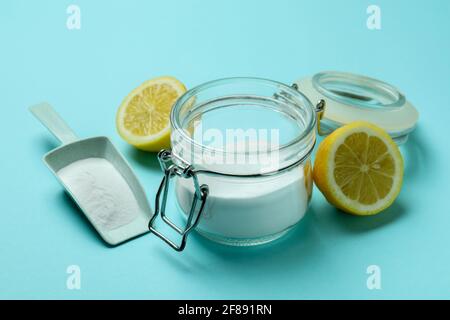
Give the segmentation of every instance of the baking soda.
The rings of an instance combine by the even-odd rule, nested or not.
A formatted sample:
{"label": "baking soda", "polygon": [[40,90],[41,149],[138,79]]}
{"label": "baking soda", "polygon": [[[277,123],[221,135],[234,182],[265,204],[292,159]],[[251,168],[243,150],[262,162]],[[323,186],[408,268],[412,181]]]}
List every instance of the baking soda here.
{"label": "baking soda", "polygon": [[[222,237],[248,239],[274,235],[283,231],[297,223],[304,215],[307,209],[311,190],[311,177],[306,173],[303,164],[275,175],[271,176],[252,178],[232,177],[202,174],[198,175],[199,183],[209,185],[209,191],[203,216],[197,229],[212,234]],[[185,213],[189,212],[192,202],[194,191],[191,179],[178,178],[176,185],[176,194],[180,207]]]}
{"label": "baking soda", "polygon": [[126,181],[113,165],[105,159],[101,158],[90,158],[77,161],[58,171],[58,175],[67,188],[77,200],[83,210],[96,226],[104,230],[110,231],[121,227],[133,221],[136,217],[140,209],[137,201],[130,187]]}

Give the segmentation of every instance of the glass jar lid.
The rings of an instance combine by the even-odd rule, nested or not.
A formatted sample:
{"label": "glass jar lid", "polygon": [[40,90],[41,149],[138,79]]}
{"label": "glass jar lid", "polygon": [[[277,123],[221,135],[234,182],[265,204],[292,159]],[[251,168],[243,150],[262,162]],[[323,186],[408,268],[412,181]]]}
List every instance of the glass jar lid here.
{"label": "glass jar lid", "polygon": [[313,102],[323,99],[326,105],[324,114],[320,125],[324,131],[329,133],[341,126],[357,120],[364,120],[373,123],[386,130],[395,141],[399,144],[406,142],[409,133],[413,131],[418,120],[418,112],[399,90],[389,84],[376,79],[350,73],[327,71],[297,81],[298,90],[303,93]]}

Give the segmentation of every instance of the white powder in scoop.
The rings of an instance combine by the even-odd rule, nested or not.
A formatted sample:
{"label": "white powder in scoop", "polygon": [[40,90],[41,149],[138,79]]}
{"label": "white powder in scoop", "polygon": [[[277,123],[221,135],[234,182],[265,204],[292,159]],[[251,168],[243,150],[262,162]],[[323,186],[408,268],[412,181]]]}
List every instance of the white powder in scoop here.
{"label": "white powder in scoop", "polygon": [[111,163],[105,159],[99,158],[90,158],[77,161],[58,171],[58,175],[77,200],[79,204],[95,225],[104,230],[110,231],[116,229],[129,223],[136,218],[139,208],[137,201],[130,187],[123,177]]}

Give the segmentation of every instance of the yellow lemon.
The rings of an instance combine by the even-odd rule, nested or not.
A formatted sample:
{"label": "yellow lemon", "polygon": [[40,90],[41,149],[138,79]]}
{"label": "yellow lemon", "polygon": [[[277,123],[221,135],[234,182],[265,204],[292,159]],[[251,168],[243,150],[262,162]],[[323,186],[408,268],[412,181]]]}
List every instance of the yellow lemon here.
{"label": "yellow lemon", "polygon": [[336,130],[322,141],[317,151],[313,171],[314,182],[330,203],[345,212],[357,215],[374,215],[390,206],[399,194],[402,185],[404,166],[401,154],[397,146],[390,136],[382,129],[368,122],[356,121]]}
{"label": "yellow lemon", "polygon": [[186,90],[185,86],[178,80],[172,77],[165,76],[146,81],[136,88],[124,99],[117,112],[116,121],[117,130],[122,138],[129,143],[139,149],[147,151],[159,151],[162,149],[170,147],[170,113],[173,106],[176,101]]}
{"label": "yellow lemon", "polygon": [[305,185],[307,192],[308,197],[308,201],[311,200],[312,197],[313,183],[312,169],[311,160],[307,160],[307,161],[305,164],[303,170],[304,168]]}

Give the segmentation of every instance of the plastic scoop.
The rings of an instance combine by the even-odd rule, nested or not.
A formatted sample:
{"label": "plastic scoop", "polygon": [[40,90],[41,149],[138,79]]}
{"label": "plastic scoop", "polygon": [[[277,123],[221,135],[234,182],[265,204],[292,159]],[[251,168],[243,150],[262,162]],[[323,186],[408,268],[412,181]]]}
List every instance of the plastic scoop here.
{"label": "plastic scoop", "polygon": [[[40,120],[57,139],[61,141],[62,145],[44,156],[44,162],[73,199],[87,218],[105,241],[112,246],[148,232],[148,222],[153,214],[141,185],[128,163],[107,137],[94,137],[80,140],[49,104],[43,103],[31,107],[30,110],[36,118]],[[83,201],[79,190],[69,187],[63,180],[61,176],[63,169],[76,163],[82,165],[89,159],[103,159],[109,162],[117,172],[125,181],[129,188],[138,212],[130,212],[127,218],[127,213],[122,212],[122,218],[126,223],[106,228],[104,223],[100,223],[105,216],[99,218],[93,211],[98,210],[98,206],[94,208]],[[103,213],[109,209],[113,212],[118,212],[117,206],[123,205],[116,199],[111,199],[110,203],[103,203]],[[97,194],[92,194],[93,198]]]}

